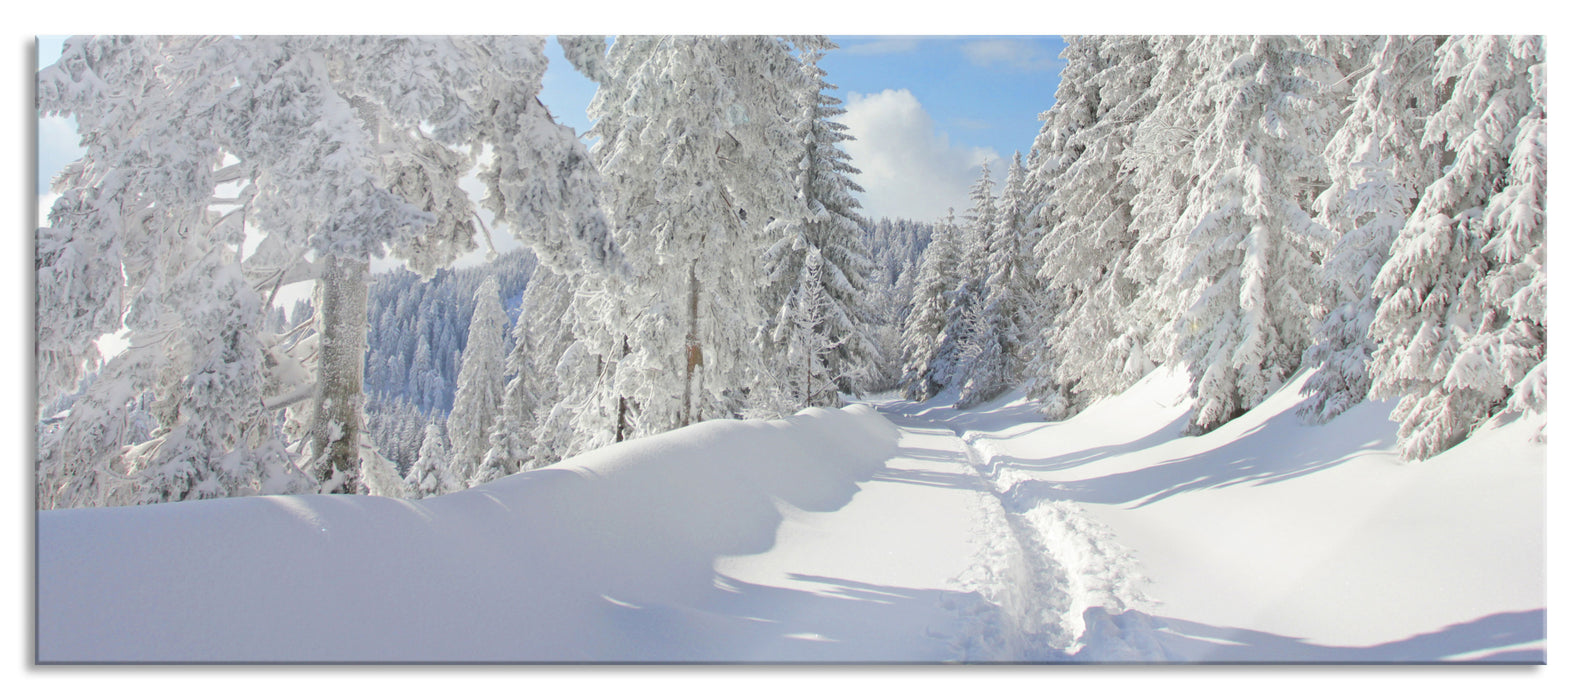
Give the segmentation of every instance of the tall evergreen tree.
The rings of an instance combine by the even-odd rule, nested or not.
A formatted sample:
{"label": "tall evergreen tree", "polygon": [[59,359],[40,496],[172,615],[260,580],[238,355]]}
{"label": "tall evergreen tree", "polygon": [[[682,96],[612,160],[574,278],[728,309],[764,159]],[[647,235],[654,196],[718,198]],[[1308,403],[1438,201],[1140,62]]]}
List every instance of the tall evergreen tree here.
{"label": "tall evergreen tree", "polygon": [[[105,37],[68,41],[61,60],[39,72],[40,112],[74,116],[94,147],[56,181],[63,201],[39,236],[41,396],[72,383],[93,361],[79,350],[124,317],[137,344],[162,346],[153,356],[120,359],[119,379],[176,400],[186,379],[202,372],[203,353],[191,353],[168,324],[202,317],[189,307],[215,295],[172,292],[215,247],[221,256],[242,257],[244,239],[256,235],[263,242],[241,263],[254,294],[316,275],[318,325],[311,391],[286,390],[290,403],[254,395],[273,410],[312,400],[302,427],[311,473],[324,492],[360,492],[360,476],[368,260],[390,253],[426,275],[474,246],[472,207],[456,182],[482,151],[494,155],[483,171],[488,206],[543,258],[613,261],[617,253],[597,209],[586,150],[569,129],[555,126],[536,96],[546,64],[539,37]],[[66,425],[61,440],[93,439]],[[237,196],[216,198],[222,184],[237,188]],[[282,384],[276,375],[254,387]],[[123,396],[117,386],[94,390]],[[247,373],[215,375],[226,382]],[[42,471],[75,469],[41,464]],[[251,333],[262,333],[264,314]],[[276,359],[287,353],[264,347]]]}
{"label": "tall evergreen tree", "polygon": [[[835,118],[844,113],[837,99],[824,93],[835,88],[824,80],[827,74],[818,64],[825,52],[820,46],[803,50],[801,65],[805,82],[800,99],[800,111],[791,135],[803,146],[796,151],[792,167],[800,211],[770,224],[770,233],[778,237],[766,254],[774,323],[771,333],[772,354],[781,355],[804,379],[789,408],[838,404],[837,392],[859,393],[862,379],[873,372],[879,354],[869,333],[875,318],[866,289],[872,264],[862,246],[864,221],[854,194],[863,190],[849,178],[858,173],[838,144],[853,139]],[[808,393],[813,375],[824,377],[819,390]]]}
{"label": "tall evergreen tree", "polygon": [[1365,398],[1373,382],[1368,367],[1376,346],[1366,333],[1375,316],[1378,300],[1371,291],[1386,254],[1442,156],[1442,148],[1423,143],[1421,126],[1437,102],[1432,82],[1432,55],[1439,38],[1386,36],[1372,38],[1351,52],[1367,61],[1357,77],[1348,108],[1349,114],[1325,150],[1332,184],[1314,202],[1316,217],[1341,235],[1326,256],[1320,279],[1320,301],[1325,315],[1315,327],[1314,341],[1303,360],[1316,369],[1302,388],[1308,396],[1298,410],[1314,423],[1328,421]]}
{"label": "tall evergreen tree", "polygon": [[491,276],[476,290],[474,310],[468,332],[454,405],[447,420],[447,432],[451,445],[451,470],[459,483],[470,484],[490,448],[490,434],[500,408],[505,386],[505,360],[506,352],[504,334],[507,320],[500,302],[498,282]]}
{"label": "tall evergreen tree", "polygon": [[869,305],[878,316],[874,336],[879,359],[866,387],[870,391],[886,391],[899,389],[905,361],[904,338],[916,277],[922,263],[922,257],[932,235],[933,226],[913,221],[883,218],[869,226],[867,234],[869,257],[875,262],[868,287]]}
{"label": "tall evergreen tree", "polygon": [[960,229],[957,286],[950,292],[945,324],[939,340],[939,354],[948,369],[948,386],[959,391],[967,380],[967,368],[972,367],[983,350],[978,344],[984,322],[983,311],[986,294],[986,280],[988,273],[988,258],[996,222],[994,184],[988,163],[983,162],[980,175],[969,191],[970,207],[966,215],[966,224]]}
{"label": "tall evergreen tree", "polygon": [[589,443],[662,431],[708,418],[736,415],[743,407],[747,389],[760,379],[761,355],[743,352],[763,322],[759,265],[767,245],[764,225],[796,210],[795,190],[785,172],[763,164],[791,162],[793,143],[785,116],[795,113],[794,100],[804,79],[792,52],[800,41],[764,36],[710,37],[617,37],[602,62],[603,81],[589,109],[598,143],[594,154],[609,185],[608,213],[631,273],[629,282],[596,284],[578,297],[579,363],[600,382],[593,390],[572,398],[576,424],[608,437],[590,437]]}
{"label": "tall evergreen tree", "polygon": [[1057,311],[1044,321],[1033,390],[1050,418],[1065,418],[1098,397],[1124,390],[1153,367],[1146,347],[1158,330],[1149,314],[1139,313],[1145,290],[1156,281],[1134,277],[1139,231],[1133,204],[1146,184],[1137,175],[1137,154],[1131,153],[1139,123],[1150,117],[1162,94],[1152,85],[1159,64],[1149,37],[1073,37],[1067,51],[1069,64],[1038,142],[1054,154],[1044,160],[1055,165],[1029,178],[1043,234],[1036,247],[1040,277],[1048,282]]}
{"label": "tall evergreen tree", "polygon": [[1425,125],[1425,142],[1441,143],[1455,158],[1428,187],[1389,251],[1373,290],[1381,301],[1369,334],[1379,345],[1370,368],[1375,375],[1372,396],[1402,397],[1391,417],[1398,422],[1402,455],[1409,459],[1427,458],[1457,444],[1491,416],[1506,409],[1540,409],[1546,372],[1545,268],[1546,96],[1544,40],[1540,37],[1454,37],[1437,50],[1436,80],[1449,94]]}
{"label": "tall evergreen tree", "polygon": [[1138,187],[1129,204],[1136,239],[1132,254],[1127,257],[1123,274],[1141,285],[1126,317],[1132,328],[1145,331],[1144,357],[1160,364],[1179,362],[1177,320],[1194,300],[1191,286],[1179,282],[1180,261],[1186,257],[1187,235],[1178,225],[1185,224],[1188,232],[1198,219],[1186,212],[1206,176],[1196,145],[1211,127],[1219,103],[1212,94],[1238,49],[1238,43],[1225,37],[1155,36],[1147,40],[1155,69],[1140,106],[1144,108],[1134,131],[1132,144],[1119,155]]}
{"label": "tall evergreen tree", "polygon": [[933,397],[950,384],[953,358],[943,354],[941,340],[946,327],[950,305],[950,292],[959,285],[960,261],[961,254],[957,247],[958,230],[952,209],[936,229],[925,252],[912,296],[911,310],[908,316],[902,341],[905,361],[901,382],[902,393],[908,400],[921,401]]}
{"label": "tall evergreen tree", "polygon": [[1009,388],[1022,378],[1027,360],[1025,350],[1033,336],[1033,295],[1037,285],[1030,270],[1031,244],[1027,222],[1030,207],[1025,186],[1021,154],[1017,151],[1008,169],[1006,180],[995,209],[996,218],[989,243],[983,305],[971,344],[978,351],[963,368],[965,378],[958,406],[965,407],[977,404]]}
{"label": "tall evergreen tree", "polygon": [[1307,214],[1318,183],[1327,178],[1320,152],[1329,132],[1325,87],[1340,80],[1331,61],[1308,52],[1299,40],[1289,37],[1255,37],[1250,40],[1222,39],[1234,47],[1234,56],[1210,91],[1217,107],[1214,119],[1196,143],[1196,160],[1203,174],[1182,227],[1188,241],[1179,279],[1191,289],[1192,302],[1177,323],[1179,357],[1188,363],[1194,404],[1189,432],[1207,432],[1242,414],[1281,386],[1297,368],[1311,338],[1311,308],[1317,300],[1317,261],[1329,244],[1329,232]]}

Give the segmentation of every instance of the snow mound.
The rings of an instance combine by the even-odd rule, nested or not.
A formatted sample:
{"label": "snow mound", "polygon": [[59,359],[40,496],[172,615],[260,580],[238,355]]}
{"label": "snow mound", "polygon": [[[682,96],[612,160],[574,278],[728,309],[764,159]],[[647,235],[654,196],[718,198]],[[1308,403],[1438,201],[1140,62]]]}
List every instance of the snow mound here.
{"label": "snow mound", "polygon": [[[1398,458],[1391,402],[1365,402],[1323,425],[1306,425],[1296,414],[1304,373],[1255,408],[1205,436],[1181,437],[1191,405],[1184,371],[1156,370],[1132,388],[1059,423],[998,422],[991,414],[939,415],[962,431],[1010,508],[1028,511],[1072,503],[1135,556],[1150,605],[1116,614],[1111,604],[1086,608],[1078,661],[1145,662],[1541,662],[1545,659],[1545,446],[1531,440],[1544,415],[1489,423],[1459,445],[1429,460],[1410,462]],[[1014,396],[998,412],[1016,410]]]}
{"label": "snow mound", "polygon": [[786,513],[839,510],[897,448],[897,430],[869,406],[838,409],[809,409],[781,421],[709,421],[646,439],[621,443],[455,494],[418,501],[352,496],[255,497],[134,507],[52,511],[38,513],[37,658],[39,662],[231,662],[656,661],[729,659],[741,623],[696,605],[717,589],[714,559],[768,550]]}

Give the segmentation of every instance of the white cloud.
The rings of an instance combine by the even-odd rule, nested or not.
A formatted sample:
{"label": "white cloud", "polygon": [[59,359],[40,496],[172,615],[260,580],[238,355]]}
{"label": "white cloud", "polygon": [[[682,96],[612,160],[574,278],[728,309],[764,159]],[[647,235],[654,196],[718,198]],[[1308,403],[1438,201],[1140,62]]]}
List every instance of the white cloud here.
{"label": "white cloud", "polygon": [[37,196],[37,208],[36,227],[45,227],[48,223],[48,216],[51,208],[59,195],[52,192],[47,192]]}
{"label": "white cloud", "polygon": [[967,42],[961,48],[963,53],[974,66],[992,68],[1003,65],[1018,71],[1029,72],[1054,71],[1060,68],[1062,61],[1045,46],[1031,41],[1015,39],[992,39]]}
{"label": "white cloud", "polygon": [[967,191],[980,174],[980,166],[987,158],[993,172],[1003,176],[1005,160],[990,148],[954,146],[910,91],[903,89],[870,94],[848,93],[844,120],[855,140],[844,143],[854,166],[863,171],[853,179],[866,190],[859,197],[869,218],[907,218],[930,222],[942,217],[951,206],[959,215],[967,209]]}

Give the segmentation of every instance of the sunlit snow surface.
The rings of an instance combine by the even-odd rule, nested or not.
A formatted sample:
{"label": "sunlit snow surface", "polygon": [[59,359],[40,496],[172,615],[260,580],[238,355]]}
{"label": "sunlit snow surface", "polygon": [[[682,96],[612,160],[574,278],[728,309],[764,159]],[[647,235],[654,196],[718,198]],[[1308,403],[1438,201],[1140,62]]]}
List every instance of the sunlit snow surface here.
{"label": "sunlit snow surface", "polygon": [[367,497],[275,497],[38,514],[38,661],[538,662],[619,661],[789,662],[1068,661],[1172,662],[1543,661],[1545,645],[1543,447],[1527,440],[1537,426],[1527,420],[1484,431],[1432,461],[1404,464],[1392,456],[1393,430],[1386,405],[1366,404],[1319,428],[1297,423],[1292,388],[1206,437],[1178,437],[1187,408],[1182,376],[1163,371],[1064,423],[1042,423],[1034,406],[1013,395],[969,411],[889,400],[839,411],[813,409],[781,422],[717,421],[604,449],[460,493],[416,502]]}
{"label": "sunlit snow surface", "polygon": [[1152,605],[1089,626],[1088,659],[1191,662],[1386,662],[1479,661],[1541,663],[1545,657],[1545,447],[1530,440],[1543,417],[1483,429],[1465,443],[1425,462],[1403,462],[1394,456],[1395,426],[1388,419],[1391,403],[1361,404],[1323,427],[1303,425],[1295,413],[1304,374],[1255,409],[1206,436],[1181,438],[1190,405],[1183,375],[1159,370],[1132,389],[1059,424],[1027,424],[1027,403],[1013,399],[964,414],[932,408],[919,416],[948,424],[973,445],[1012,512],[1051,502],[1073,502],[1135,554]]}

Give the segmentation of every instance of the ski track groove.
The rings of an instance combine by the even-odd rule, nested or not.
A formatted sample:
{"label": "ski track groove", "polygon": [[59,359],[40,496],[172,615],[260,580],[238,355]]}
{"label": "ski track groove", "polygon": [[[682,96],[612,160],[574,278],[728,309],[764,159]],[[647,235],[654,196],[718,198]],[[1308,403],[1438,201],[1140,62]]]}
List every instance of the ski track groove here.
{"label": "ski track groove", "polygon": [[963,621],[951,648],[961,661],[1035,662],[1168,661],[1157,638],[1158,631],[1136,612],[1153,605],[1140,589],[1146,582],[1132,553],[1114,540],[1113,534],[1071,501],[1022,497],[1018,486],[1035,479],[998,461],[990,446],[978,444],[986,434],[909,414],[903,430],[928,430],[950,435],[959,445],[963,463],[980,482],[980,554],[977,562],[957,580],[981,595],[985,602],[966,610],[951,610]]}

